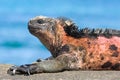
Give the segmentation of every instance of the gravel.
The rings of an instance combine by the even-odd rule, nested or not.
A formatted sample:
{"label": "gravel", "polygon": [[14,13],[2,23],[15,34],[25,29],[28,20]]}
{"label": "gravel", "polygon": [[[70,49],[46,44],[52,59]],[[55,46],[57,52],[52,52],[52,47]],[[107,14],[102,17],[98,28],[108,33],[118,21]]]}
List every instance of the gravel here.
{"label": "gravel", "polygon": [[8,74],[7,73],[8,68],[13,65],[7,64],[0,64],[0,80],[120,80],[120,71],[67,71],[56,73],[41,73],[28,76],[22,75],[18,75],[12,76]]}

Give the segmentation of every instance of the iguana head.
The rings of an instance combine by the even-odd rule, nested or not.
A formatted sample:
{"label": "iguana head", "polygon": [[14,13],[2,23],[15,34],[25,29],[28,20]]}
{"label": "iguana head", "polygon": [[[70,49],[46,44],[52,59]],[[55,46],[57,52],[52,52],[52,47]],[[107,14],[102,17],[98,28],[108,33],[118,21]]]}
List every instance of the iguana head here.
{"label": "iguana head", "polygon": [[28,28],[31,34],[32,34],[39,38],[40,41],[46,46],[48,50],[50,50],[53,56],[55,56],[57,51],[59,47],[62,43],[62,36],[66,34],[64,30],[63,26],[68,25],[70,25],[70,22],[62,18],[50,18],[43,16],[39,16],[37,17],[36,17],[30,20],[28,24]]}
{"label": "iguana head", "polygon": [[49,49],[51,48],[49,47],[55,43],[55,34],[54,30],[56,23],[56,21],[54,19],[48,18],[44,16],[39,16],[37,17],[36,17],[30,20],[28,24],[28,28],[31,34],[36,35],[34,36],[38,37],[39,40]]}

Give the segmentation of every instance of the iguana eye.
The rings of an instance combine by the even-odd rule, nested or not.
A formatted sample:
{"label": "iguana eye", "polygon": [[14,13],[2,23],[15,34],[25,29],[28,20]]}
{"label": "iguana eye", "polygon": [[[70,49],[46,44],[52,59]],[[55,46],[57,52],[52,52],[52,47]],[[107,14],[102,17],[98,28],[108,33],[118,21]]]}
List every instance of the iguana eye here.
{"label": "iguana eye", "polygon": [[41,24],[46,23],[41,19],[37,20],[38,23]]}

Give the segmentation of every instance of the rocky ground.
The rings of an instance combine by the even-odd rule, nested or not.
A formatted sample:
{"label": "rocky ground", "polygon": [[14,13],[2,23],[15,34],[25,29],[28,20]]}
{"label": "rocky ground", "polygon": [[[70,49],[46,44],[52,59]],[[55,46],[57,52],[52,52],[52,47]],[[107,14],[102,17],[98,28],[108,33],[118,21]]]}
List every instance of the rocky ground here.
{"label": "rocky ground", "polygon": [[0,80],[120,80],[120,71],[67,71],[56,73],[46,73],[36,74],[29,76],[19,75],[11,76],[7,74],[7,69],[12,65],[4,64],[0,64]]}

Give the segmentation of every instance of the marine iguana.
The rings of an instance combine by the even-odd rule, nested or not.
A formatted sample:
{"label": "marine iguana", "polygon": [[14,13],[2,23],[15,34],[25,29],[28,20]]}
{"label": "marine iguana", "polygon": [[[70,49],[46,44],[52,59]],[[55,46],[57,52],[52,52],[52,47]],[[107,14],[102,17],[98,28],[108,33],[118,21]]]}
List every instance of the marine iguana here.
{"label": "marine iguana", "polygon": [[51,18],[43,16],[37,16],[29,21],[28,26],[30,33],[37,37],[46,47],[51,53],[53,57],[52,59],[45,60],[43,61],[39,60],[38,62],[30,64],[27,64],[19,66],[11,66],[13,67],[9,68],[8,73],[13,75],[16,74],[30,74],[46,72],[58,72],[66,70],[120,70],[120,30],[106,29],[88,29],[90,28],[78,29],[78,28],[74,22],[73,22],[69,19],[60,17],[58,18]]}

